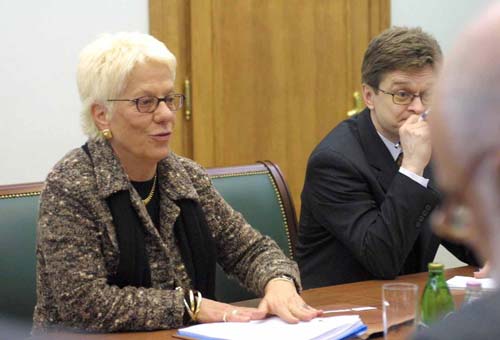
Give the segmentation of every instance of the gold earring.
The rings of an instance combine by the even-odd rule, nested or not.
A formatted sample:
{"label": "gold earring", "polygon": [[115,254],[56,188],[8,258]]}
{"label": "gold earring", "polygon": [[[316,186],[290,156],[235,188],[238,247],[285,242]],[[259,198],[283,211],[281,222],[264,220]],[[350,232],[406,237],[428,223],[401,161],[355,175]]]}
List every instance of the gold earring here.
{"label": "gold earring", "polygon": [[101,131],[102,134],[105,139],[109,140],[113,137],[112,133],[110,129],[105,129]]}

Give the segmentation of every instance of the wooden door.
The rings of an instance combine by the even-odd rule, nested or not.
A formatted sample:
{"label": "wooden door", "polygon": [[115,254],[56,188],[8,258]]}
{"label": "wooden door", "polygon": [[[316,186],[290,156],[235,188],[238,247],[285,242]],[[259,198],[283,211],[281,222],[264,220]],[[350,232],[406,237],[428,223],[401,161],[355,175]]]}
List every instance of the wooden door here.
{"label": "wooden door", "polygon": [[[190,76],[192,84],[192,120],[188,122],[190,131],[186,135],[192,140],[191,149],[180,149],[180,153],[189,156],[206,167],[246,164],[265,159],[275,161],[284,172],[298,211],[307,160],[313,148],[340,121],[346,118],[346,112],[352,108],[352,93],[360,88],[360,70],[363,54],[370,39],[389,26],[389,0],[190,0],[150,0],[151,33],[167,43],[177,56],[184,76]],[[172,18],[178,14],[182,19]],[[177,134],[186,132],[178,129]]]}

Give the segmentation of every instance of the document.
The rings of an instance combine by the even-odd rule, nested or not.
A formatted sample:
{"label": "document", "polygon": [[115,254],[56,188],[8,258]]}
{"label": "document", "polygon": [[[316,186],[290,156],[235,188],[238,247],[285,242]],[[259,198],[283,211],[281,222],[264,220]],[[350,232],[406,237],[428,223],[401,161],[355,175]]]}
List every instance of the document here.
{"label": "document", "polygon": [[466,283],[470,280],[478,281],[481,282],[482,288],[484,290],[492,290],[496,288],[496,284],[494,280],[490,278],[480,279],[476,279],[472,277],[462,276],[454,276],[454,277],[446,281],[450,289],[465,289],[466,287]]}
{"label": "document", "polygon": [[262,320],[252,321],[245,323],[237,323],[233,322],[223,323],[211,323],[201,324],[179,329],[178,335],[196,339],[211,340],[253,340],[257,339],[264,340],[288,339],[292,340],[333,340],[348,339],[349,337],[363,334],[367,328],[362,322],[359,315],[344,315],[346,316],[326,317],[319,317],[307,322],[300,322],[296,324],[289,324],[277,317],[273,317]]}

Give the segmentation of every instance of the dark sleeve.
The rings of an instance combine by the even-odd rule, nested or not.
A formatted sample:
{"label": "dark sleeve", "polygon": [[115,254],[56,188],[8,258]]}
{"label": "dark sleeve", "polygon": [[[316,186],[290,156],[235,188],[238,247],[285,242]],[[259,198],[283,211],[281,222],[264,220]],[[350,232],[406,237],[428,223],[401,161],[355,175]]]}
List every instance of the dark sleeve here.
{"label": "dark sleeve", "polygon": [[489,340],[500,339],[500,327],[497,326],[500,313],[499,294],[497,293],[488,294],[488,298],[484,298],[465,306],[428,328],[419,329],[412,339],[415,340],[446,340],[450,339],[457,340],[485,339]]}
{"label": "dark sleeve", "polygon": [[401,173],[396,174],[381,204],[377,204],[370,182],[375,182],[375,178],[370,179],[340,153],[329,150],[313,155],[309,162],[303,199],[308,201],[314,218],[336,238],[349,249],[354,257],[374,276],[381,279],[391,279],[398,275],[421,230],[423,221],[437,203],[439,198],[436,192],[417,183]]}

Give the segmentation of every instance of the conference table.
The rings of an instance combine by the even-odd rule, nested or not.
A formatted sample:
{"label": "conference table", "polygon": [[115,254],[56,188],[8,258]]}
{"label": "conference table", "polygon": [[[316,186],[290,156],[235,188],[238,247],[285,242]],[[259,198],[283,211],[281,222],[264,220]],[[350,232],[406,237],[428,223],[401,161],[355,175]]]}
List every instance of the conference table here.
{"label": "conference table", "polygon": [[[375,310],[347,313],[348,314],[359,314],[364,323],[368,325],[370,331],[360,339],[365,339],[369,336],[370,339],[384,339],[381,333],[382,327],[381,294],[382,285],[386,283],[399,282],[405,282],[414,283],[419,286],[419,294],[421,294],[427,280],[428,274],[425,272],[409,275],[401,276],[394,280],[372,280],[305,290],[301,293],[304,299],[311,306],[325,310],[335,310],[363,306],[375,307]],[[159,331],[119,333],[105,334],[85,334],[67,333],[51,334],[51,338],[73,340],[80,339],[84,340],[91,339],[120,340],[177,340],[180,338],[176,336],[177,330],[163,330]],[[470,266],[448,269],[445,272],[446,280],[457,275],[468,276],[472,276],[475,268]],[[456,307],[459,307],[463,300],[464,290],[451,290],[452,294],[455,300]],[[259,299],[254,299],[236,303],[237,305],[248,306],[257,306]],[[345,313],[333,313],[327,315],[344,315]],[[406,338],[403,334],[401,339]]]}

